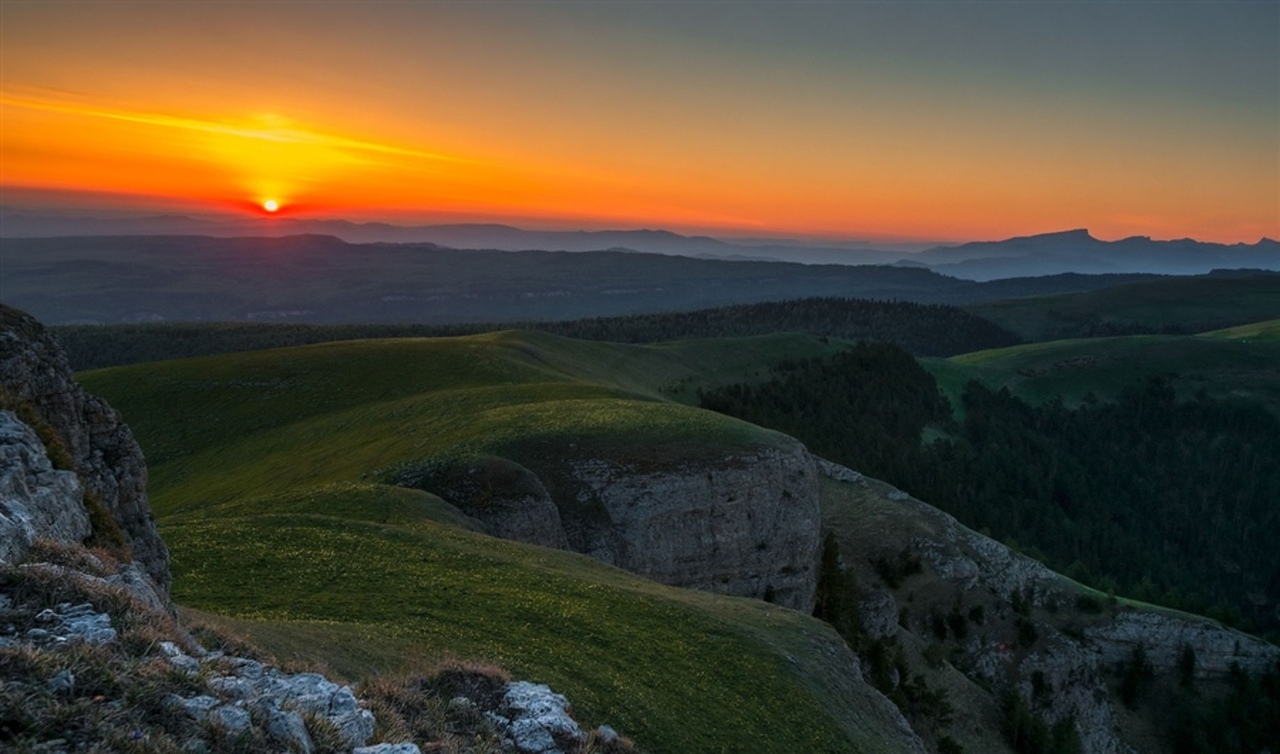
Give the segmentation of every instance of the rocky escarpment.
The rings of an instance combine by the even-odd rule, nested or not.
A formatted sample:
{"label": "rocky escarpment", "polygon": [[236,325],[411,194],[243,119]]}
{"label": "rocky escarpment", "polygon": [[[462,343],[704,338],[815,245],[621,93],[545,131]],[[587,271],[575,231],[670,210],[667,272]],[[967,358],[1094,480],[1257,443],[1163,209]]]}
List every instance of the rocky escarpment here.
{"label": "rocky escarpment", "polygon": [[66,542],[81,542],[91,533],[89,517],[83,503],[84,488],[74,472],[54,469],[43,444],[35,432],[11,411],[0,410],[0,563],[12,563],[24,557],[35,540],[42,538]]}
{"label": "rocky escarpment", "polygon": [[662,460],[631,458],[624,449],[602,457],[578,452],[546,453],[515,461],[489,456],[463,463],[430,464],[399,470],[395,482],[433,492],[487,525],[490,534],[533,544],[570,549],[669,585],[766,600],[808,612],[814,607],[820,532],[816,468],[802,444],[783,435],[771,435],[769,441],[744,449]]}
{"label": "rocky escarpment", "polygon": [[561,504],[561,515],[572,547],[597,559],[672,585],[732,595],[760,598],[803,611],[812,611],[816,589],[820,525],[816,472],[806,449],[795,441],[729,454],[711,461],[682,462],[651,470],[637,468],[622,459],[573,460],[557,471],[562,491],[573,499]]}
{"label": "rocky escarpment", "polygon": [[1008,723],[1008,693],[1017,694],[1028,714],[1048,727],[1069,726],[1085,754],[1120,754],[1149,748],[1153,722],[1121,699],[1120,679],[1139,670],[1176,687],[1191,678],[1213,687],[1237,668],[1253,675],[1275,669],[1280,661],[1280,648],[1202,617],[1120,601],[1081,587],[1040,563],[960,524],[955,518],[892,487],[834,464],[819,460],[829,524],[839,535],[842,559],[860,586],[855,603],[861,632],[869,640],[903,648],[927,683],[973,701],[978,718],[975,728],[949,730],[968,750],[1005,751],[1008,743],[997,734],[979,735],[978,730],[998,731]]}
{"label": "rocky escarpment", "polygon": [[120,528],[134,559],[164,591],[170,582],[168,549],[157,533],[146,491],[146,468],[140,448],[120,416],[106,402],[88,394],[75,383],[63,351],[38,322],[22,312],[0,305],[0,380],[5,402],[13,406],[29,406],[55,435],[68,454],[72,468],[79,476],[85,488]]}

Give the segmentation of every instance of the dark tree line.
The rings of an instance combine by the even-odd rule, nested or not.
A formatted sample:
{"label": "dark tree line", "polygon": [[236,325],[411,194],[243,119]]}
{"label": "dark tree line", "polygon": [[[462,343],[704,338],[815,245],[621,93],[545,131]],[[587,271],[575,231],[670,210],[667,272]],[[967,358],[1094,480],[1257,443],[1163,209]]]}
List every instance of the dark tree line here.
{"label": "dark tree line", "polygon": [[632,343],[647,343],[692,338],[746,336],[791,332],[850,339],[892,342],[920,356],[943,356],[1016,344],[1019,338],[987,320],[952,306],[839,298],[808,298],[788,301],[722,307],[695,311],[596,318],[562,322],[515,322],[450,325],[327,325],[228,323],[147,324],[58,326],[51,329],[67,350],[74,369],[82,370],[178,358],[364,338],[453,336],[509,329],[535,330],[580,339]]}
{"label": "dark tree line", "polygon": [[[1245,629],[1272,635],[1280,634],[1280,559],[1274,555],[1280,532],[1280,422],[1268,412],[1200,397],[1179,401],[1168,384],[1158,379],[1125,390],[1115,402],[1091,402],[1071,410],[1057,401],[1033,407],[1005,390],[995,392],[974,381],[963,390],[964,421],[956,424],[930,375],[905,353],[886,345],[865,345],[834,358],[785,364],[765,384],[728,386],[702,395],[703,406],[797,436],[818,454],[887,481],[957,516],[962,522],[1015,545],[1082,582],[1117,593],[1217,617]],[[927,425],[941,430],[940,440],[921,442]]]}

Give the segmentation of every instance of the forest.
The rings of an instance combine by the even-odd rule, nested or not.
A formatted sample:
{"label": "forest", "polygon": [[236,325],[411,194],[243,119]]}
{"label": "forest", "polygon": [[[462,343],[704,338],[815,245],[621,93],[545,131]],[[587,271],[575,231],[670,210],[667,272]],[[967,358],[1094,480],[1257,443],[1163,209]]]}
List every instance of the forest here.
{"label": "forest", "polygon": [[70,325],[51,328],[66,350],[74,369],[83,370],[170,359],[353,339],[399,337],[441,337],[511,329],[540,331],[581,339],[631,343],[646,343],[691,338],[729,337],[795,332],[828,337],[892,342],[919,356],[943,356],[1017,344],[1020,338],[985,319],[954,306],[832,297],[814,297],[787,301],[729,306],[692,311],[591,318],[571,321],[539,321],[450,325],[330,325],[229,323]]}
{"label": "forest", "polygon": [[1200,395],[1180,401],[1163,378],[1132,385],[1113,402],[1091,401],[1070,409],[1057,400],[1033,406],[1003,390],[996,392],[975,381],[964,388],[958,421],[930,375],[905,352],[889,344],[861,344],[832,358],[783,363],[765,383],[733,385],[699,394],[702,406],[790,434],[804,441],[814,453],[886,481],[956,516],[961,522],[1001,540],[1078,581],[1110,593],[1208,615],[1273,639],[1280,634],[1280,565],[1273,550],[1280,537],[1280,464],[1280,422],[1270,413]]}

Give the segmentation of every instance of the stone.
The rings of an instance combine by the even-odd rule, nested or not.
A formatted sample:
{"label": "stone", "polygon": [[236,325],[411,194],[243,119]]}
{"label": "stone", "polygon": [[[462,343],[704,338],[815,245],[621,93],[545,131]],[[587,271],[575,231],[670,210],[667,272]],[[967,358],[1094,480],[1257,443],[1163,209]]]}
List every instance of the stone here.
{"label": "stone", "polygon": [[298,712],[290,710],[282,710],[274,698],[267,698],[260,700],[255,709],[265,720],[265,728],[270,736],[296,754],[311,754],[314,746],[302,717]]}
{"label": "stone", "polygon": [[899,612],[897,604],[892,595],[882,591],[873,591],[860,596],[857,606],[862,623],[868,637],[873,640],[894,636],[898,630],[898,622]]}
{"label": "stone", "polygon": [[239,735],[250,730],[252,723],[251,717],[248,711],[240,707],[223,704],[212,709],[209,714],[211,720],[217,725],[233,735]]}
{"label": "stone", "polygon": [[527,718],[515,720],[507,731],[517,750],[525,754],[543,754],[551,752],[559,752],[559,747],[549,731],[535,721]]}
{"label": "stone", "polygon": [[392,744],[390,743],[383,743],[371,746],[356,747],[351,754],[423,754],[417,745],[409,742]]}
{"label": "stone", "polygon": [[219,704],[219,700],[214,697],[206,695],[201,695],[191,698],[179,699],[179,702],[185,711],[191,716],[197,719],[201,719]]}
{"label": "stone", "polygon": [[563,695],[555,693],[546,685],[522,681],[509,683],[503,698],[503,704],[510,716],[511,723],[505,732],[521,752],[536,753],[558,751],[560,742],[581,742],[585,737],[577,723],[569,714],[569,703]]}
{"label": "stone", "polygon": [[602,744],[606,745],[611,745],[619,741],[619,734],[611,726],[605,725],[599,725],[595,731],[598,741]]}
{"label": "stone", "polygon": [[255,689],[250,681],[234,676],[217,676],[209,679],[208,684],[210,688],[225,698],[240,700],[248,699],[254,695]]}
{"label": "stone", "polygon": [[43,444],[34,430],[19,419],[13,411],[0,411],[0,564],[14,564],[24,557],[35,539],[44,538],[65,543],[78,544],[91,532],[87,510],[83,507],[84,489],[73,471],[54,469]]}
{"label": "stone", "polygon": [[60,634],[70,639],[76,639],[95,644],[109,643],[117,638],[117,631],[111,626],[110,617],[104,613],[93,613],[88,615],[78,615],[63,618],[59,628]]}
{"label": "stone", "polygon": [[360,709],[355,711],[328,717],[329,721],[335,725],[348,746],[355,747],[363,746],[373,735],[375,728],[375,718],[369,710]]}
{"label": "stone", "polygon": [[11,399],[29,404],[60,437],[86,489],[92,492],[121,528],[134,558],[164,594],[170,582],[168,550],[157,531],[146,493],[147,472],[141,449],[120,416],[104,400],[87,394],[75,381],[63,350],[36,319],[11,307],[0,305],[0,380]]}
{"label": "stone", "polygon": [[222,658],[220,661],[232,670],[234,674],[244,678],[256,681],[263,678],[266,669],[264,664],[253,659],[236,657]]}

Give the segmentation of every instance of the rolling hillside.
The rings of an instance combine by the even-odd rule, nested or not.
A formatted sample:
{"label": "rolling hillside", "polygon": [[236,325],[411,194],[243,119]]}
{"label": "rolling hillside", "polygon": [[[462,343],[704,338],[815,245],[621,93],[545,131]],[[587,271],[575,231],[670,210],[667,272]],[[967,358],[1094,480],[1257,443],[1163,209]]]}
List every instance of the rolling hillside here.
{"label": "rolling hillside", "polygon": [[1210,397],[1259,405],[1280,415],[1280,339],[1275,338],[1276,323],[1268,321],[1198,336],[1146,335],[1052,341],[970,353],[946,359],[924,359],[921,363],[931,372],[954,407],[962,406],[959,397],[965,383],[975,378],[993,389],[1005,388],[1034,404],[1060,397],[1068,406],[1079,405],[1090,394],[1101,400],[1113,399],[1120,390],[1158,376],[1167,377],[1182,398],[1190,397],[1203,389]]}
{"label": "rolling hillside", "polygon": [[798,336],[643,347],[609,346],[519,332],[443,340],[364,341],[180,361],[82,374],[85,384],[120,407],[149,456],[153,505],[174,555],[174,599],[189,608],[221,615],[269,650],[325,662],[353,676],[446,656],[493,662],[569,694],[584,720],[615,725],[659,752],[752,751],[898,751],[908,747],[893,706],[847,672],[856,660],[829,627],[802,614],[760,602],[663,587],[576,554],[498,540],[469,530],[477,525],[431,494],[381,483],[402,464],[481,453],[523,460],[534,450],[570,454],[611,448],[638,463],[664,455],[695,459],[743,446],[769,445],[782,436],[703,411],[658,400],[657,388],[706,369],[728,381],[750,375],[764,358],[824,353],[840,346]]}
{"label": "rolling hillside", "polygon": [[1133,282],[1092,291],[1020,298],[972,305],[967,308],[1032,342],[1096,336],[1161,333],[1189,334],[1271,319],[1280,314],[1280,273],[1234,271],[1189,277],[1180,277]]}

